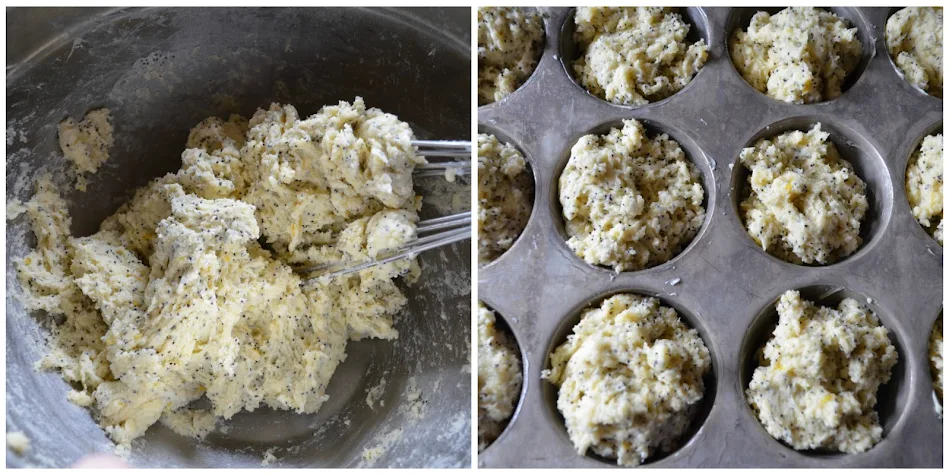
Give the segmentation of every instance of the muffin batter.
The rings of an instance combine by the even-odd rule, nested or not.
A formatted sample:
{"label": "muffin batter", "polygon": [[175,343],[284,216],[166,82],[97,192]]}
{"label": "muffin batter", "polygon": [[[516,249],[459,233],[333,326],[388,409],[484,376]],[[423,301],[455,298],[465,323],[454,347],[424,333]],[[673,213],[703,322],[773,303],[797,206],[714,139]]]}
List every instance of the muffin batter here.
{"label": "muffin batter", "polygon": [[850,255],[861,245],[860,226],[868,206],[864,183],[856,174],[851,164],[841,158],[834,145],[818,123],[807,132],[791,131],[770,139],[762,139],[741,151],[740,161],[749,171],[750,194],[741,204],[741,213],[746,229],[754,241],[772,255],[796,264],[830,264]]}
{"label": "muffin batter", "polygon": [[837,308],[823,307],[802,299],[798,291],[787,291],[777,303],[779,321],[772,338],[759,355],[759,367],[755,370],[746,394],[749,402],[763,426],[772,436],[798,450],[822,449],[850,453],[865,452],[882,439],[882,428],[875,410],[878,388],[890,380],[891,370],[897,362],[898,356],[885,327],[881,326],[876,315],[854,299],[843,299]]}
{"label": "muffin batter", "polygon": [[[305,413],[315,413],[327,398],[325,389],[338,364],[346,357],[346,340],[398,337],[391,318],[407,301],[392,279],[409,272],[410,261],[398,261],[304,288],[288,263],[319,263],[343,259],[362,260],[414,238],[418,197],[413,193],[412,168],[423,161],[412,148],[413,133],[406,123],[356,100],[322,108],[316,115],[301,120],[293,106],[274,104],[267,110],[259,110],[249,122],[239,117],[206,119],[191,131],[180,170],[152,181],[103,223],[96,235],[72,238],[68,209],[48,175],[38,181],[36,194],[25,206],[38,243],[35,250],[15,263],[28,310],[43,310],[61,319],[52,331],[48,354],[37,367],[58,370],[75,388],[67,399],[88,407],[122,452],[158,420],[183,436],[202,437],[239,411],[265,406]],[[208,409],[193,409],[190,403],[203,398],[210,402]]]}
{"label": "muffin batter", "polygon": [[570,438],[580,455],[591,449],[600,456],[614,458],[623,466],[637,466],[659,452],[669,452],[677,447],[679,439],[688,427],[705,390],[703,377],[712,367],[709,352],[696,330],[687,328],[678,317],[675,310],[661,305],[658,299],[629,294],[619,294],[606,299],[599,306],[586,309],[566,342],[550,354],[551,368],[541,375],[559,388],[557,406],[564,417]]}
{"label": "muffin batter", "polygon": [[919,148],[910,158],[906,173],[906,187],[907,197],[913,213],[919,223],[930,232],[939,243],[943,244],[943,194],[942,190],[943,180],[943,138],[942,133],[925,137]]}
{"label": "muffin batter", "polygon": [[103,163],[109,159],[109,149],[113,144],[113,127],[111,123],[111,113],[109,109],[104,108],[88,112],[82,121],[77,121],[70,117],[61,122],[58,127],[60,147],[66,159],[73,163],[77,176],[76,188],[81,191],[86,191],[87,182],[84,174],[94,174]]}
{"label": "muffin batter", "polygon": [[518,401],[522,383],[521,361],[515,345],[501,332],[495,326],[496,318],[494,312],[487,309],[483,303],[479,302],[478,325],[478,436],[479,452],[488,447],[502,432],[511,416]]}
{"label": "muffin batter", "polygon": [[907,7],[896,12],[886,22],[886,38],[887,48],[894,62],[908,81],[931,95],[941,98],[943,86],[943,9],[939,7]]}
{"label": "muffin batter", "polygon": [[862,46],[855,28],[850,28],[847,21],[830,12],[812,7],[789,7],[773,15],[760,10],[753,16],[746,31],[737,28],[729,42],[729,49],[732,61],[740,74],[752,87],[778,100],[798,104],[811,103],[834,99],[842,94],[841,89],[848,75],[855,70],[861,59]]}
{"label": "muffin batter", "polygon": [[531,213],[534,187],[532,178],[523,155],[510,143],[503,144],[494,135],[478,134],[478,196],[479,204],[478,227],[479,263],[483,265],[493,261],[511,247],[526,225]]}
{"label": "muffin batter", "polygon": [[579,45],[582,55],[573,65],[578,81],[592,94],[615,104],[639,106],[667,98],[687,85],[707,60],[707,46],[703,39],[689,45],[686,38],[691,27],[673,8],[647,7],[578,7],[576,11],[574,41]]}
{"label": "muffin batter", "polygon": [[478,7],[478,102],[479,106],[499,101],[511,94],[532,74],[542,53],[544,44],[544,30],[541,16],[532,9],[513,7]]}
{"label": "muffin batter", "polygon": [[585,135],[572,148],[570,158],[559,180],[559,197],[562,207],[569,247],[580,257],[590,264],[612,267],[616,272],[641,270],[666,262],[679,253],[695,236],[705,218],[704,191],[697,169],[688,159],[679,144],[664,134],[649,138],[641,122],[624,119],[622,129],[613,128],[607,135]]}

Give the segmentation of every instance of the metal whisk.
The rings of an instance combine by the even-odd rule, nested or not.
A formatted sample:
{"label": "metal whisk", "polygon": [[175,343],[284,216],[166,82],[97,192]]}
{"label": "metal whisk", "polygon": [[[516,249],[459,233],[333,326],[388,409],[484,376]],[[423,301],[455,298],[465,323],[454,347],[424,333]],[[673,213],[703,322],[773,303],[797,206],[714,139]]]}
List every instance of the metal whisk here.
{"label": "metal whisk", "polygon": [[425,157],[430,163],[417,166],[413,176],[420,177],[444,175],[448,169],[454,169],[456,173],[470,175],[471,169],[471,141],[466,141],[415,140],[411,144],[417,148],[419,154]]}
{"label": "metal whisk", "polygon": [[[321,279],[338,277],[404,258],[411,258],[425,251],[471,238],[471,211],[420,221],[416,227],[417,238],[395,251],[368,261],[343,261],[305,267],[296,268],[295,272],[309,277],[302,284],[307,285]],[[429,163],[417,166],[412,176],[420,177],[445,175],[446,171],[453,170],[459,174],[471,174],[471,143],[467,141],[428,141],[419,140],[411,142],[418,149],[418,153],[428,159]]]}

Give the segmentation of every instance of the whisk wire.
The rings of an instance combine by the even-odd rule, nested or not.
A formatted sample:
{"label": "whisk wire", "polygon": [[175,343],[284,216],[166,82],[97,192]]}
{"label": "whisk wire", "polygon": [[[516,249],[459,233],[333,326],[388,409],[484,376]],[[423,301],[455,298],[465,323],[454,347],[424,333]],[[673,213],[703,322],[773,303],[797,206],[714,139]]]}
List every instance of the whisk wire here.
{"label": "whisk wire", "polygon": [[435,176],[444,174],[449,168],[460,174],[470,174],[471,164],[471,143],[466,141],[417,140],[411,143],[417,148],[418,154],[424,156],[430,162],[415,167],[415,176]]}
{"label": "whisk wire", "polygon": [[[303,280],[302,285],[308,285],[323,279],[329,279],[357,272],[376,266],[402,259],[411,258],[422,252],[466,239],[471,239],[471,212],[465,212],[458,214],[426,220],[419,223],[416,229],[418,234],[427,234],[408,243],[390,255],[358,263],[348,262],[329,263],[295,269],[298,274],[311,274],[319,271],[319,275]],[[428,234],[434,231],[439,231],[432,234]]]}

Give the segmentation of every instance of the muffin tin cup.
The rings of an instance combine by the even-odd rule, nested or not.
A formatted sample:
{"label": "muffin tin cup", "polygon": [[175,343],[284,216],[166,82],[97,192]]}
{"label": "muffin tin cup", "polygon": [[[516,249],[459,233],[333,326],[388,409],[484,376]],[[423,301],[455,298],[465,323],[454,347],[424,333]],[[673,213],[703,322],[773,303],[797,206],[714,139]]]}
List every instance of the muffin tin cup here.
{"label": "muffin tin cup", "polygon": [[[726,52],[726,28],[733,8],[701,8],[710,32],[708,61],[689,86],[661,102],[634,108],[612,105],[579,89],[560,60],[563,27],[571,8],[550,8],[546,19],[546,48],[532,79],[518,93],[490,108],[479,108],[479,123],[512,138],[532,160],[536,196],[533,216],[516,244],[500,260],[479,270],[479,295],[509,322],[525,357],[525,388],[518,410],[501,438],[478,455],[480,467],[612,467],[616,462],[576,452],[540,372],[548,367],[548,353],[564,336],[564,329],[581,310],[613,292],[632,292],[659,297],[665,303],[688,311],[687,325],[699,328],[714,360],[714,399],[701,426],[673,453],[645,461],[647,467],[941,467],[943,431],[934,406],[928,355],[929,334],[942,302],[942,249],[914,220],[905,197],[904,177],[907,158],[924,133],[942,126],[942,100],[921,94],[900,77],[885,52],[884,29],[888,8],[859,8],[860,27],[873,28],[860,38],[872,38],[866,70],[837,100],[807,105],[785,104],[755,91],[738,75]],[[901,371],[894,371],[894,382],[880,392],[885,438],[869,451],[857,454],[799,452],[787,447],[766,433],[746,402],[742,378],[750,356],[743,346],[747,338],[760,337],[761,319],[784,291],[819,286],[844,289],[846,294],[869,297],[899,351]],[[703,175],[706,192],[706,222],[686,250],[669,262],[643,271],[614,273],[586,264],[566,246],[560,227],[557,181],[569,150],[582,134],[630,117],[667,127],[673,138],[685,137],[684,149]],[[825,119],[869,157],[864,164],[888,196],[874,219],[871,236],[856,253],[831,266],[799,266],[770,256],[751,241],[733,204],[739,151],[771,126],[799,119]]]}
{"label": "muffin tin cup", "polygon": [[[890,54],[888,49],[884,49],[883,52],[889,59],[891,64],[901,78],[903,78],[907,85],[913,89],[918,94],[929,96],[941,101],[943,99],[932,96],[925,90],[909,82],[901,70],[896,65],[896,59]],[[881,31],[885,32],[885,24],[893,14],[907,7],[890,7],[884,9],[886,12],[885,17],[881,24]]]}
{"label": "muffin tin cup", "polygon": [[[530,200],[531,206],[531,212],[525,225],[525,229],[534,218],[534,210],[538,204],[538,196],[534,190],[536,189],[536,178],[534,174],[534,170],[537,166],[534,158],[527,154],[523,148],[514,140],[503,132],[493,127],[479,124],[478,129],[478,134],[486,134],[494,136],[502,145],[511,145],[522,155],[526,163],[525,170],[530,176],[533,186]],[[482,268],[492,265],[500,259],[504,258],[510,248],[487,262],[478,262],[479,267]],[[518,246],[523,234],[519,234],[510,247]]]}

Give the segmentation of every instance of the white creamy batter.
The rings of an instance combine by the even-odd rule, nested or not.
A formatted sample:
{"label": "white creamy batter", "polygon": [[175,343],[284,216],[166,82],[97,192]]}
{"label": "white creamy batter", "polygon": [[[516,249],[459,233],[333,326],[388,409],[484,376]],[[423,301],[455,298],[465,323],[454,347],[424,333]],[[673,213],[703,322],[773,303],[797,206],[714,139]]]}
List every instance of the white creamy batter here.
{"label": "white creamy batter", "polygon": [[886,328],[881,325],[876,315],[854,299],[844,299],[837,308],[823,307],[802,299],[798,291],[787,291],[776,304],[779,320],[772,337],[759,355],[759,365],[745,394],[759,420],[770,435],[798,450],[822,449],[850,453],[867,451],[882,439],[882,428],[875,408],[879,386],[889,381],[892,367],[897,363],[898,355],[888,336]]}
{"label": "white creamy batter", "polygon": [[834,99],[842,93],[841,89],[848,75],[855,70],[861,59],[862,46],[855,28],[851,28],[847,21],[828,11],[811,7],[789,7],[773,15],[760,10],[753,16],[746,30],[736,29],[729,41],[729,49],[732,61],[740,74],[752,87],[776,99],[796,104],[811,103]]}
{"label": "white creamy batter", "polygon": [[606,299],[599,306],[586,309],[568,339],[550,355],[551,367],[541,375],[559,388],[557,406],[564,417],[570,438],[579,454],[584,455],[589,448],[602,457],[615,458],[622,466],[638,466],[657,453],[673,451],[689,425],[705,390],[703,377],[712,368],[709,352],[697,331],[684,325],[673,308],[661,306],[658,299],[629,294],[618,294]]}
{"label": "white creamy batter", "polygon": [[[303,288],[288,264],[365,259],[414,238],[419,198],[413,193],[412,168],[423,161],[410,145],[414,133],[394,116],[366,107],[358,96],[354,102],[324,107],[317,114],[302,120],[292,106],[275,104],[248,120],[208,118],[191,131],[179,171],[154,180],[102,224],[98,233],[87,237],[71,237],[68,209],[48,176],[38,180],[36,194],[25,206],[38,243],[35,250],[15,264],[28,310],[43,310],[63,319],[52,331],[49,353],[37,366],[61,371],[63,378],[78,388],[68,394],[69,401],[88,407],[122,452],[158,420],[183,436],[202,437],[239,411],[265,406],[305,413],[316,412],[327,398],[325,390],[336,367],[346,357],[346,340],[398,337],[391,318],[407,301],[392,279],[407,273],[412,263],[402,260]],[[204,398],[210,402],[210,409],[191,409],[191,402]],[[273,251],[261,247],[260,237]]]}
{"label": "white creamy batter", "polygon": [[66,159],[73,163],[77,176],[76,188],[81,191],[85,191],[87,183],[84,173],[94,174],[103,163],[109,159],[109,149],[114,143],[110,109],[103,108],[88,112],[81,122],[69,117],[59,124],[58,131],[60,147]]}
{"label": "white creamy batter", "polygon": [[483,450],[501,434],[512,415],[519,398],[522,384],[521,361],[515,344],[502,332],[496,326],[496,317],[494,312],[486,308],[484,304],[479,301],[478,314],[478,438],[479,452]]}
{"label": "white creamy batter", "polygon": [[908,81],[931,95],[941,98],[943,89],[943,9],[939,7],[907,7],[896,12],[886,22],[886,42],[888,50],[895,63]]}
{"label": "white creamy batter", "polygon": [[868,207],[865,184],[856,174],[851,164],[842,158],[826,132],[817,124],[806,132],[797,130],[784,133],[769,139],[762,139],[741,151],[740,161],[749,171],[750,195],[741,203],[740,210],[748,233],[764,250],[786,261],[798,264],[830,264],[850,255],[861,245],[860,226]]}
{"label": "white creamy batter", "polygon": [[638,106],[667,98],[687,85],[707,60],[707,46],[702,39],[690,45],[686,39],[691,27],[673,8],[647,7],[578,7],[576,11],[574,41],[579,45],[582,55],[573,65],[578,81],[592,94],[615,104]]}
{"label": "white creamy batter", "polygon": [[544,48],[544,28],[541,16],[533,9],[513,7],[478,7],[478,100],[479,106],[499,101],[510,95],[527,80],[534,70]]}
{"label": "white creamy batter", "polygon": [[494,135],[478,134],[478,200],[479,204],[478,225],[479,262],[482,266],[492,261],[509,249],[526,226],[531,213],[534,187],[533,180],[526,161],[522,154],[511,143],[502,143]]}
{"label": "white creamy batter", "polygon": [[939,243],[943,244],[943,138],[942,133],[925,137],[919,147],[910,158],[906,173],[906,187],[907,197],[913,214],[919,223],[929,231]]}
{"label": "white creamy batter", "polygon": [[569,160],[559,180],[559,199],[562,206],[569,247],[580,257],[590,264],[612,267],[618,272],[640,270],[664,263],[677,255],[696,235],[705,217],[704,191],[697,168],[688,159],[679,144],[665,134],[649,137],[640,121],[624,120],[622,129],[613,128],[607,135],[585,135],[573,146]]}

